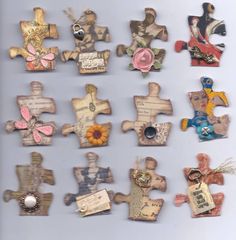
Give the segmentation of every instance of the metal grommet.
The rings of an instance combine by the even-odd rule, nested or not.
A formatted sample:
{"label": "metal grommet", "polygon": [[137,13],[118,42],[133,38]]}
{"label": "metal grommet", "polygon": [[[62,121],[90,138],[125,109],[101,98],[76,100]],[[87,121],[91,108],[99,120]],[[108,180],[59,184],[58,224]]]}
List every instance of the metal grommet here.
{"label": "metal grommet", "polygon": [[147,139],[153,139],[156,135],[157,131],[155,127],[151,126],[147,127],[146,127],[144,131],[144,134]]}

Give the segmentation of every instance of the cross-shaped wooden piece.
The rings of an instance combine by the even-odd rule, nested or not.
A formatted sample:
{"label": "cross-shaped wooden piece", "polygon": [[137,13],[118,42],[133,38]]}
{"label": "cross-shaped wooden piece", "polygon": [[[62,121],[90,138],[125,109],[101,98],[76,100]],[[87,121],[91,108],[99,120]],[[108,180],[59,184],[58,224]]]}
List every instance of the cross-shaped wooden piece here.
{"label": "cross-shaped wooden piece", "polygon": [[[223,185],[224,183],[224,178],[222,173],[214,171],[214,169],[209,168],[210,157],[206,154],[201,153],[197,155],[198,164],[198,168],[184,168],[184,170],[183,171],[189,187],[192,186],[197,183],[198,184],[204,183],[208,185],[212,184]],[[206,212],[204,212],[200,214],[194,214],[192,211],[192,217],[197,218],[197,217],[218,216],[221,214],[221,209],[224,199],[224,194],[222,193],[218,193],[214,194],[211,194],[213,201],[216,207]],[[189,203],[189,196],[184,194],[177,194],[175,198],[175,204],[176,206],[180,206],[185,202]],[[201,175],[197,182],[190,180],[189,176],[192,171],[193,173],[193,169],[195,172],[200,171]]]}
{"label": "cross-shaped wooden piece", "polygon": [[[88,166],[86,167],[74,167],[73,170],[74,177],[75,177],[79,187],[78,192],[79,193],[74,194],[70,193],[66,194],[64,200],[65,205],[69,206],[71,203],[75,202],[77,197],[82,196],[89,194],[94,193],[98,190],[98,185],[101,183],[111,183],[113,182],[113,178],[112,173],[109,167],[107,168],[103,168],[98,166],[97,163],[99,157],[96,153],[92,152],[88,152],[85,156],[86,157],[88,162]],[[108,192],[111,197],[112,193],[110,190],[109,192]]]}
{"label": "cross-shaped wooden piece", "polygon": [[100,124],[96,123],[95,119],[98,114],[106,114],[111,115],[111,109],[110,104],[108,100],[101,100],[97,98],[97,87],[91,84],[87,84],[85,87],[86,91],[86,96],[83,98],[73,98],[71,102],[76,115],[77,123],[73,125],[71,124],[64,124],[62,129],[62,133],[65,137],[70,133],[74,133],[78,136],[81,148],[88,147],[102,146],[106,146],[108,143],[109,136],[111,128],[111,123],[106,123]]}
{"label": "cross-shaped wooden piece", "polygon": [[185,118],[181,120],[181,128],[184,132],[187,128],[191,127],[195,128],[198,135],[200,141],[204,141],[216,139],[223,138],[227,137],[227,134],[230,120],[228,115],[224,115],[219,117],[214,115],[214,107],[221,106],[228,107],[228,100],[226,96],[225,92],[215,92],[213,89],[213,85],[214,83],[212,79],[208,77],[203,77],[200,79],[204,90],[192,92],[191,91],[188,95],[191,103],[194,110],[194,117],[191,119]]}
{"label": "cross-shaped wooden piece", "polygon": [[132,61],[129,66],[129,70],[139,70],[145,75],[150,71],[160,71],[163,60],[165,56],[166,51],[164,49],[152,48],[151,45],[152,40],[157,39],[164,41],[167,41],[168,37],[168,34],[166,26],[159,25],[155,23],[156,17],[156,11],[152,8],[145,8],[145,19],[142,21],[138,21],[134,20],[130,21],[130,26],[132,37],[132,42],[130,46],[126,46],[122,44],[117,46],[117,56],[122,56],[126,54],[131,57],[132,57]]}
{"label": "cross-shaped wooden piece", "polygon": [[218,44],[214,44],[210,43],[210,35],[217,34],[222,36],[226,36],[226,28],[224,22],[225,21],[213,19],[210,15],[214,13],[215,8],[213,4],[207,3],[202,3],[203,11],[203,15],[199,17],[200,16],[188,16],[188,23],[190,31],[191,36],[189,42],[180,41],[176,41],[175,48],[176,52],[179,52],[183,50],[188,50],[190,54],[191,58],[191,66],[203,66],[218,67],[219,65],[221,56],[223,53],[225,46],[223,43]]}
{"label": "cross-shaped wooden piece", "polygon": [[166,191],[166,181],[165,177],[158,175],[155,171],[157,165],[157,161],[151,157],[145,157],[145,166],[143,170],[138,167],[134,169],[130,169],[129,175],[131,182],[131,189],[130,194],[126,195],[122,193],[116,193],[113,199],[115,203],[119,204],[125,201],[129,206],[129,219],[133,220],[150,221],[156,221],[159,213],[163,205],[164,201],[163,199],[156,199],[154,200],[149,198],[149,195],[152,190]]}
{"label": "cross-shaped wooden piece", "polygon": [[31,71],[46,71],[55,69],[56,59],[59,51],[57,47],[47,48],[43,46],[43,42],[45,38],[50,38],[57,39],[58,35],[57,28],[55,24],[47,24],[44,20],[44,10],[38,7],[33,9],[35,14],[35,19],[31,21],[21,21],[20,26],[24,39],[24,43],[22,48],[15,47],[11,47],[9,51],[10,57],[14,58],[17,56],[21,56],[25,59],[26,63],[26,70]]}
{"label": "cross-shaped wooden piece", "polygon": [[32,160],[30,165],[16,165],[16,172],[19,183],[19,187],[18,191],[6,190],[4,193],[4,201],[7,202],[14,199],[19,203],[20,209],[20,216],[44,216],[48,215],[48,211],[53,199],[53,193],[40,193],[39,189],[42,183],[46,183],[51,185],[55,185],[54,175],[52,170],[49,170],[42,167],[43,158],[41,154],[36,152],[32,152],[31,155]]}
{"label": "cross-shaped wooden piece", "polygon": [[75,51],[62,51],[61,58],[63,62],[70,60],[75,60],[80,73],[81,74],[102,73],[107,71],[107,67],[110,54],[110,50],[96,51],[95,44],[97,41],[101,41],[110,42],[111,39],[109,31],[107,27],[100,26],[96,25],[96,20],[97,18],[96,13],[91,10],[86,10],[83,14],[78,20],[73,17],[72,9],[67,9],[69,10],[64,12],[69,16],[70,20],[72,18],[73,23],[71,27],[75,40]]}
{"label": "cross-shaped wooden piece", "polygon": [[45,97],[42,95],[43,87],[42,83],[35,81],[30,83],[31,89],[31,95],[23,96],[17,96],[17,103],[20,110],[21,116],[20,120],[15,121],[11,120],[7,121],[5,128],[8,133],[10,133],[18,129],[22,138],[22,142],[24,146],[41,145],[50,145],[52,142],[52,137],[56,130],[56,125],[54,121],[48,122],[42,122],[39,118],[42,113],[56,113],[56,105],[54,99],[52,98]]}
{"label": "cross-shaped wooden piece", "polygon": [[128,120],[122,122],[122,129],[125,133],[129,130],[135,130],[138,137],[138,145],[150,145],[154,146],[161,145],[166,145],[167,140],[169,133],[172,124],[170,122],[164,123],[156,123],[156,115],[161,114],[171,115],[173,111],[172,109],[172,105],[170,100],[166,100],[160,99],[159,95],[160,91],[160,87],[159,84],[152,82],[148,83],[149,93],[147,96],[134,96],[134,100],[135,106],[137,110],[137,121],[126,121]]}

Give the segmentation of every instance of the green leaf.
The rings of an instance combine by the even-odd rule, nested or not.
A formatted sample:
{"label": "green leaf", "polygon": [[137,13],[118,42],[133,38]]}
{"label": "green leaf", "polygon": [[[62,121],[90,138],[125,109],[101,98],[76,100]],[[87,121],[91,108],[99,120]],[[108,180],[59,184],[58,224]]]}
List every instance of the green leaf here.
{"label": "green leaf", "polygon": [[160,51],[160,49],[154,48],[150,49],[153,51],[154,55],[158,55]]}
{"label": "green leaf", "polygon": [[135,69],[132,63],[130,63],[128,67],[130,71],[131,70],[134,70]]}
{"label": "green leaf", "polygon": [[144,78],[150,73],[148,72],[142,72],[143,79]]}
{"label": "green leaf", "polygon": [[156,60],[153,65],[154,69],[158,70],[161,69],[161,63],[157,60]]}
{"label": "green leaf", "polygon": [[138,45],[142,48],[146,48],[147,46],[146,42],[143,40],[142,40],[138,42]]}
{"label": "green leaf", "polygon": [[131,56],[129,57],[133,56],[133,52],[134,53],[132,49],[131,48],[127,48],[126,51],[128,56]]}

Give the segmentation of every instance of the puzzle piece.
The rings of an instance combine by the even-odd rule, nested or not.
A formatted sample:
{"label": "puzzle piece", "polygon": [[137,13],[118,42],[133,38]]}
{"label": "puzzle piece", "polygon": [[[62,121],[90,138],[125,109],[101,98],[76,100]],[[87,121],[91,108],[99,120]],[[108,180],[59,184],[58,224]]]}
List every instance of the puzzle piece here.
{"label": "puzzle piece", "polygon": [[32,152],[31,155],[32,160],[30,165],[16,165],[16,172],[19,182],[19,191],[5,190],[3,197],[5,202],[9,202],[10,200],[15,199],[18,203],[20,207],[20,216],[48,216],[48,211],[53,199],[53,193],[40,193],[39,189],[42,183],[46,183],[51,185],[55,185],[54,175],[52,170],[49,170],[42,167],[43,158],[41,154],[36,152]]}
{"label": "puzzle piece", "polygon": [[15,58],[17,56],[21,56],[25,59],[26,63],[26,70],[31,71],[46,71],[55,69],[56,59],[59,51],[57,47],[47,48],[43,46],[43,40],[46,38],[50,38],[57,39],[58,35],[57,28],[55,24],[47,24],[44,20],[44,14],[45,14],[43,9],[38,7],[33,9],[35,14],[35,19],[31,21],[20,21],[20,26],[24,40],[23,48],[13,47],[10,48],[9,53],[11,58]]}
{"label": "puzzle piece", "polygon": [[126,121],[128,120],[122,122],[122,129],[124,133],[130,130],[135,130],[138,137],[138,144],[141,145],[155,146],[160,145],[166,145],[167,140],[169,133],[172,124],[170,122],[164,123],[156,123],[156,115],[161,114],[171,115],[173,111],[172,109],[172,105],[170,100],[166,100],[160,99],[159,95],[160,91],[160,86],[156,83],[152,82],[148,84],[149,92],[148,96],[134,96],[134,101],[137,111],[137,121]]}
{"label": "puzzle piece", "polygon": [[150,221],[156,221],[158,215],[164,203],[164,199],[156,199],[154,200],[149,198],[149,194],[151,190],[159,190],[165,192],[167,186],[165,177],[159,175],[154,172],[157,166],[157,162],[154,158],[150,157],[145,157],[145,165],[144,169],[139,169],[139,167],[130,170],[129,174],[131,182],[131,190],[130,194],[126,195],[121,193],[116,193],[113,199],[115,203],[119,204],[125,201],[129,206],[129,219],[133,220]]}
{"label": "puzzle piece", "polygon": [[218,117],[215,116],[213,111],[216,106],[223,106],[228,107],[228,101],[226,96],[224,92],[214,92],[212,88],[214,83],[212,79],[208,77],[202,77],[201,80],[203,90],[189,93],[189,98],[192,105],[194,109],[194,117],[191,119],[185,118],[181,120],[181,128],[184,132],[189,127],[195,127],[200,141],[206,141],[221,138],[227,137],[227,133],[229,125],[230,120],[228,115],[225,115]]}
{"label": "puzzle piece", "polygon": [[67,9],[69,10],[63,12],[71,19],[73,23],[71,27],[73,35],[75,39],[75,51],[62,51],[61,58],[63,62],[70,60],[75,60],[80,73],[81,74],[102,73],[107,71],[107,67],[110,55],[110,50],[98,51],[95,50],[95,42],[100,41],[110,42],[111,39],[109,31],[107,27],[100,26],[96,25],[96,21],[97,17],[95,13],[91,10],[85,10],[83,14],[78,20],[74,17],[72,9]]}
{"label": "puzzle piece", "polygon": [[42,113],[56,113],[56,107],[55,102],[53,98],[44,97],[42,96],[43,86],[40,82],[34,81],[30,83],[31,89],[31,95],[25,96],[17,96],[17,103],[19,107],[21,115],[21,119],[15,121],[11,120],[7,121],[5,128],[8,133],[10,133],[18,129],[22,138],[22,142],[24,146],[45,145],[50,145],[52,141],[52,137],[56,131],[56,126],[55,122],[42,122],[39,118]]}
{"label": "puzzle piece", "polygon": [[217,34],[222,36],[226,36],[226,28],[224,22],[221,20],[216,20],[209,15],[214,12],[215,8],[212,4],[208,3],[203,3],[202,8],[203,6],[203,14],[201,17],[197,16],[188,16],[188,22],[190,30],[191,37],[189,42],[180,41],[176,41],[175,48],[176,52],[179,52],[183,50],[187,50],[190,52],[191,60],[191,66],[203,66],[218,67],[219,65],[221,56],[223,53],[225,46],[223,43],[218,44],[214,44],[210,43],[210,38],[209,40],[211,34]]}
{"label": "puzzle piece", "polygon": [[[109,167],[108,168],[104,168],[97,166],[97,162],[99,157],[98,155],[92,152],[88,152],[85,156],[86,157],[88,162],[88,166],[86,167],[74,167],[73,170],[74,175],[79,186],[79,189],[77,194],[75,194],[69,193],[65,195],[64,201],[65,205],[69,206],[70,205],[78,199],[78,197],[88,195],[92,193],[96,193],[98,190],[98,184],[103,183],[112,183],[113,181],[112,173]],[[112,193],[111,191],[107,192],[109,193],[110,197],[112,197]]]}
{"label": "puzzle piece", "polygon": [[87,93],[85,97],[81,99],[82,98],[73,98],[71,102],[74,110],[76,114],[77,123],[73,125],[71,124],[65,124],[62,128],[62,135],[66,136],[71,133],[76,133],[79,139],[81,149],[82,148],[89,147],[93,147],[104,146],[108,145],[108,141],[110,133],[111,127],[111,122],[100,124],[96,123],[95,119],[98,114],[111,114],[111,109],[110,104],[108,100],[103,100],[97,99],[97,87],[91,84],[87,84],[85,87]]}
{"label": "puzzle piece", "polygon": [[211,194],[207,185],[212,184],[224,185],[224,178],[222,173],[217,171],[217,169],[213,169],[209,168],[209,164],[210,160],[209,155],[201,153],[197,155],[197,159],[199,163],[197,168],[184,168],[184,174],[189,186],[189,194],[187,195],[181,194],[177,194],[175,198],[175,205],[180,206],[186,202],[190,204],[192,211],[192,217],[196,218],[197,217],[218,216],[221,214],[221,210],[224,199],[224,194],[222,193]]}
{"label": "puzzle piece", "polygon": [[168,41],[168,34],[166,26],[162,26],[155,23],[156,15],[156,11],[152,8],[145,8],[145,17],[144,21],[130,21],[130,26],[132,37],[132,42],[130,46],[126,46],[122,44],[117,46],[117,56],[122,56],[126,54],[132,58],[132,62],[128,65],[130,70],[137,70],[141,71],[144,77],[149,71],[160,71],[163,60],[165,56],[166,51],[164,49],[152,48],[151,45],[152,40],[157,39],[164,41]]}

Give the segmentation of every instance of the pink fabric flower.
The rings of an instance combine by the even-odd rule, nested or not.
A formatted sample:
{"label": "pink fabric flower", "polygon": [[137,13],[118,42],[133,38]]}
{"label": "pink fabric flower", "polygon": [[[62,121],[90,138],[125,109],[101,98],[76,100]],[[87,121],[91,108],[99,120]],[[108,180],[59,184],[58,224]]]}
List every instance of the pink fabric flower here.
{"label": "pink fabric flower", "polygon": [[147,48],[138,48],[134,53],[132,60],[133,67],[136,69],[138,69],[142,72],[149,72],[151,68],[154,63],[154,60],[155,56],[151,49]]}

